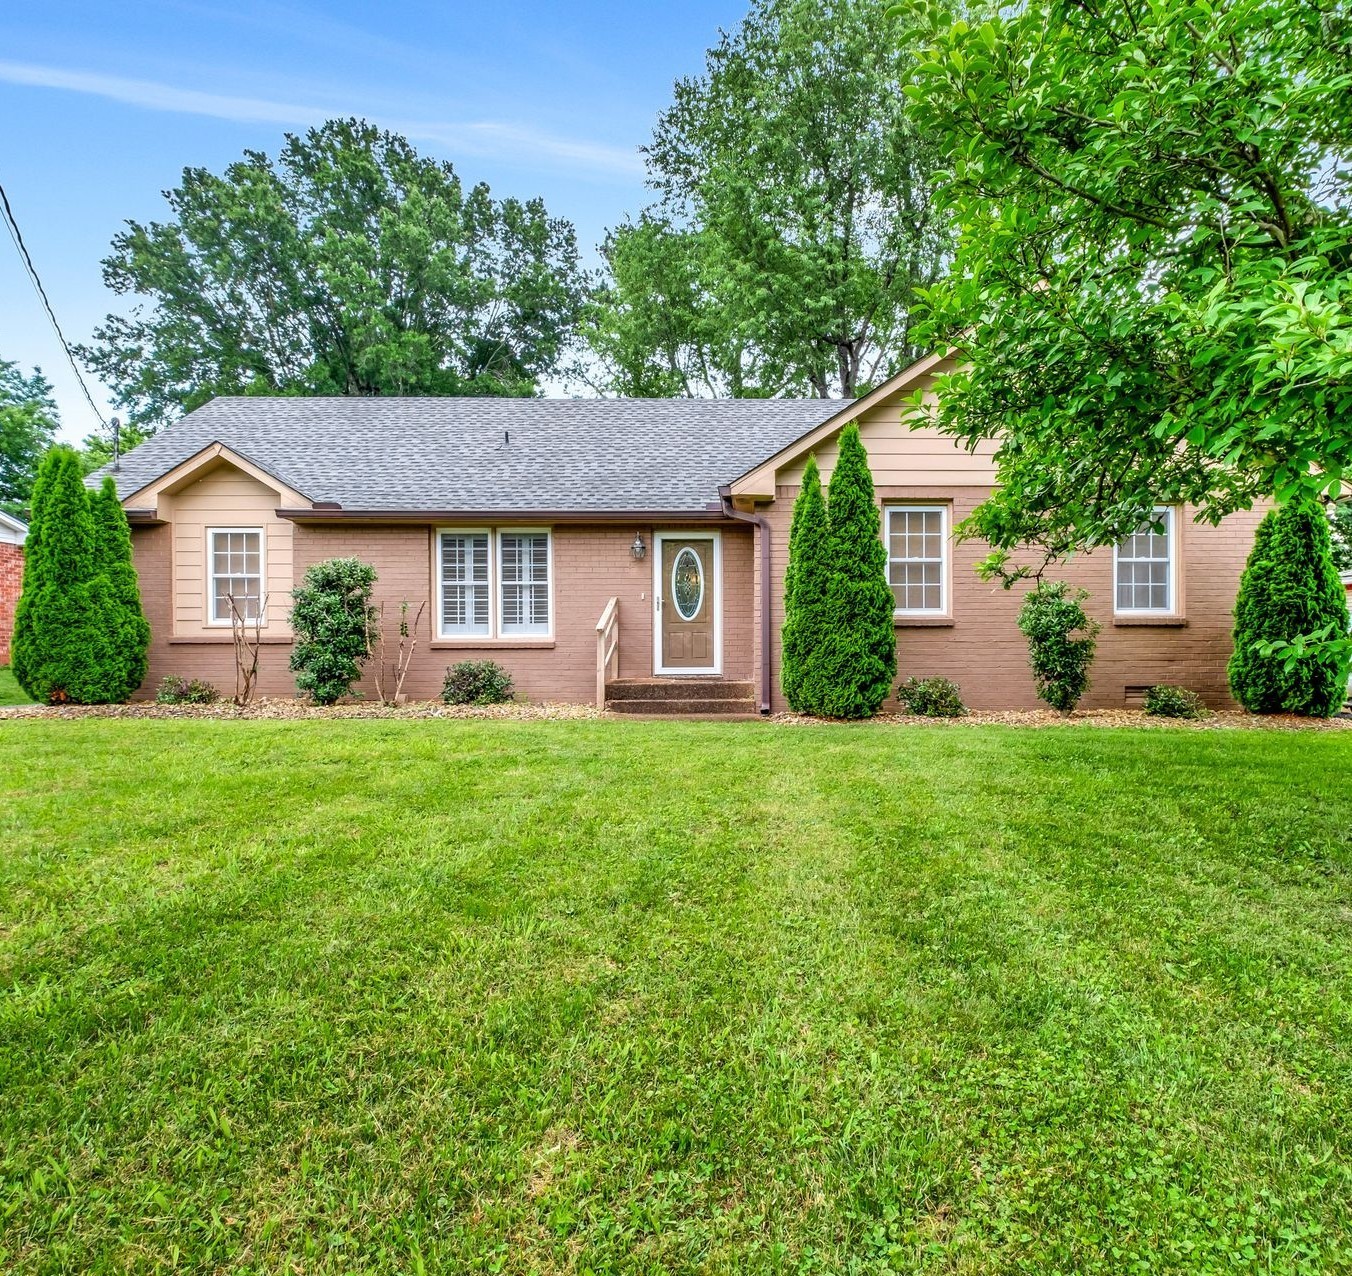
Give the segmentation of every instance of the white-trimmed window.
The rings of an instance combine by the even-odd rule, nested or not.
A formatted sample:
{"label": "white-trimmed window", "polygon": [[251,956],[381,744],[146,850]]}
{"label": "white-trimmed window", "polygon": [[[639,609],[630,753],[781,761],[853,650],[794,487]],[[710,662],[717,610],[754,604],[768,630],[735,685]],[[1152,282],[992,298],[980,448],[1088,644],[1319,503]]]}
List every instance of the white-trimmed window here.
{"label": "white-trimmed window", "polygon": [[504,636],[544,636],[550,633],[549,583],[550,555],[550,539],[547,532],[500,531],[499,535],[500,633]]}
{"label": "white-trimmed window", "polygon": [[947,505],[889,505],[885,511],[888,560],[888,580],[894,593],[896,615],[945,615],[947,611]]}
{"label": "white-trimmed window", "polygon": [[443,638],[474,638],[548,637],[552,635],[552,537],[547,529],[439,529],[437,536],[437,563],[440,633]]}
{"label": "white-trimmed window", "polygon": [[207,532],[208,575],[207,596],[209,623],[216,625],[229,625],[232,621],[231,601],[242,618],[250,622],[263,619],[265,537],[262,528],[210,528]]}
{"label": "white-trimmed window", "polygon": [[489,560],[490,534],[487,530],[443,531],[439,536],[439,565],[441,632],[445,636],[487,636],[490,632],[490,589]]}
{"label": "white-trimmed window", "polygon": [[1118,614],[1173,614],[1176,604],[1176,520],[1174,507],[1158,506],[1152,512],[1152,519],[1115,547],[1114,606]]}

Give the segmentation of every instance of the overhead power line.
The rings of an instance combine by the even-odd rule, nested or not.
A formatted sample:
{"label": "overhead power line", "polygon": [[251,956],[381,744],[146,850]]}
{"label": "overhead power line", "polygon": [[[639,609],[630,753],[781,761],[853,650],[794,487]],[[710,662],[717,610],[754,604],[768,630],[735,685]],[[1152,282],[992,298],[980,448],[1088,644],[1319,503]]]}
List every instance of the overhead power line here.
{"label": "overhead power line", "polygon": [[105,430],[109,427],[90,392],[80,368],[65,337],[15,218],[6,192],[0,183],[0,201],[7,230],[21,258],[30,280],[44,308],[79,385],[96,418]]}

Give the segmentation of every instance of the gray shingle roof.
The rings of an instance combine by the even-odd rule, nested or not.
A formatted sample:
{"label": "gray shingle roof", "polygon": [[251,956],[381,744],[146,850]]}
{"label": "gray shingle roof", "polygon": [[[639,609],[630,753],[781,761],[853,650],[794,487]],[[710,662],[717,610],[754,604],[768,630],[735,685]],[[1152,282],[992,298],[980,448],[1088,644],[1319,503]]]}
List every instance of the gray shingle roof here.
{"label": "gray shingle roof", "polygon": [[843,402],[818,400],[691,400],[427,398],[286,398],[226,397],[197,409],[124,456],[117,480],[123,499],[213,443],[222,443],[316,502],[338,502],[344,509],[394,511],[702,511],[718,503],[718,489],[843,409]]}

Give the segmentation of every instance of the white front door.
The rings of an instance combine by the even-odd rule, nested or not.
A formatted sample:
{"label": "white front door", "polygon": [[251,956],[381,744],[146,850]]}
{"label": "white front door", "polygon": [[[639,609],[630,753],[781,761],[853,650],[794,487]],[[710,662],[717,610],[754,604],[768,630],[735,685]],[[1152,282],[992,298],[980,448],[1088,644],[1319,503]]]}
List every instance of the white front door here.
{"label": "white front door", "polygon": [[721,670],[721,538],[718,532],[656,533],[654,539],[654,671],[660,675],[695,675],[718,674]]}

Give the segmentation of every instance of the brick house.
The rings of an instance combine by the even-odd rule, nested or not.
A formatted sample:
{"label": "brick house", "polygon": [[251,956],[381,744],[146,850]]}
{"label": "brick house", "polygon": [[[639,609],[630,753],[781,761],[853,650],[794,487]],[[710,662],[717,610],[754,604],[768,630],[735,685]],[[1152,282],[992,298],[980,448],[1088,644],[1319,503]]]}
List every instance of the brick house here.
{"label": "brick house", "polygon": [[27,526],[18,519],[0,510],[0,666],[7,665],[10,659],[10,646],[16,611],[22,580],[24,557],[23,547],[27,536]]}
{"label": "brick house", "polygon": [[[779,635],[788,532],[803,465],[812,453],[829,479],[840,429],[858,424],[877,487],[894,594],[900,676],[947,675],[973,707],[1022,707],[1036,704],[1017,616],[1021,595],[980,581],[973,570],[983,547],[954,540],[951,530],[993,489],[993,446],[968,450],[932,428],[903,422],[904,403],[952,365],[931,356],[858,400],[640,400],[345,398],[223,398],[203,406],[125,456],[116,479],[133,531],[136,563],[153,636],[146,696],[166,673],[233,683],[229,597],[263,616],[262,694],[290,695],[288,595],[310,563],[355,554],[378,568],[377,601],[427,603],[429,617],[405,691],[414,698],[434,697],[452,661],[491,658],[508,668],[525,698],[605,701],[642,710],[662,701],[700,709],[780,710]],[[1160,529],[1073,560],[1059,573],[1090,591],[1089,610],[1104,624],[1086,707],[1123,706],[1161,680],[1190,686],[1213,705],[1230,704],[1225,675],[1234,598],[1259,514],[1239,513],[1216,527],[1192,521],[1186,508],[1160,507]]]}

